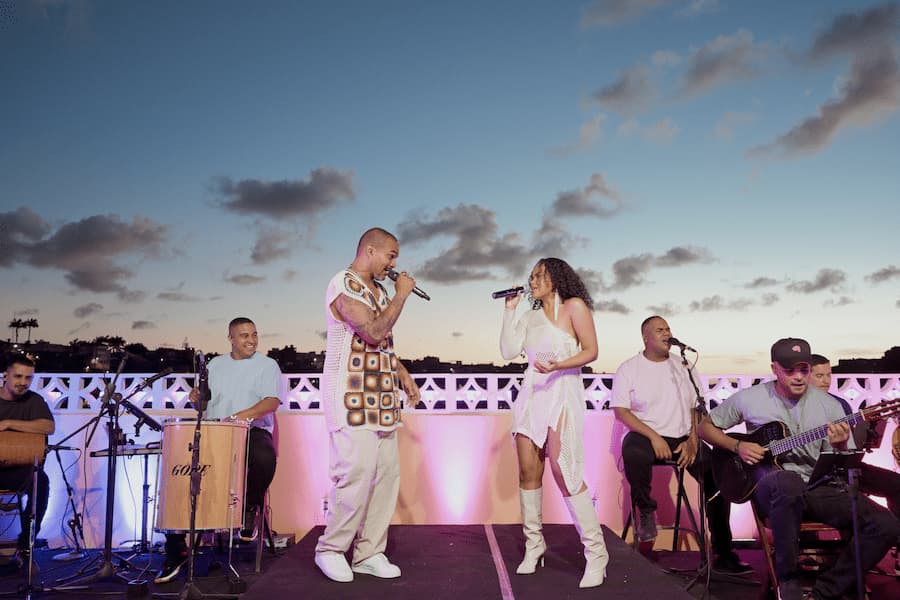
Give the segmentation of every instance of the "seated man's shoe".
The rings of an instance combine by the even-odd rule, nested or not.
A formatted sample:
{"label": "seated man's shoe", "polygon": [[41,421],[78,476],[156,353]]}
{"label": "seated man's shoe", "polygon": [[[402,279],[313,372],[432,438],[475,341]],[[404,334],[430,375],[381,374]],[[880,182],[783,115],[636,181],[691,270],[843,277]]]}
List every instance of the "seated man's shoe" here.
{"label": "seated man's shoe", "polygon": [[157,584],[167,583],[175,579],[180,573],[182,568],[187,562],[187,557],[174,557],[167,556],[163,566],[154,579],[154,583]]}
{"label": "seated man's shoe", "polygon": [[354,577],[353,572],[347,562],[343,554],[335,552],[316,552],[314,561],[317,567],[330,579],[337,582],[351,582]]}
{"label": "seated man's shoe", "polygon": [[378,553],[352,566],[352,571],[356,573],[367,574],[382,578],[395,578],[400,577],[401,573],[400,568],[390,562],[383,553]]}
{"label": "seated man's shoe", "polygon": [[725,574],[742,575],[753,573],[753,569],[749,564],[742,562],[737,554],[733,552],[728,552],[730,553],[719,555],[713,564],[713,571]]}
{"label": "seated man's shoe", "polygon": [[239,533],[239,537],[242,542],[252,542],[256,537],[256,520],[258,513],[258,508],[255,504],[250,506],[247,506],[245,511],[243,525]]}
{"label": "seated man's shoe", "polygon": [[778,587],[778,596],[779,600],[804,600],[804,593],[799,581],[796,579],[792,579],[788,580],[785,580],[780,583]]}
{"label": "seated man's shoe", "polygon": [[643,554],[649,554],[652,550],[658,534],[656,522],[656,515],[655,511],[640,511],[636,534],[639,542],[638,547],[639,551]]}

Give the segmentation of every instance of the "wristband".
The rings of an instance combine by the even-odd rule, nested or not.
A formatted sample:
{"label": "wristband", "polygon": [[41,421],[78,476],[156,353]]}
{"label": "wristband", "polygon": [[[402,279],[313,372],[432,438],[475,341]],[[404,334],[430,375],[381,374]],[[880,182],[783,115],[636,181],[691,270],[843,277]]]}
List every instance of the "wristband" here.
{"label": "wristband", "polygon": [[739,448],[741,441],[742,440],[737,440],[737,441],[734,447],[733,452],[736,454],[738,454]]}

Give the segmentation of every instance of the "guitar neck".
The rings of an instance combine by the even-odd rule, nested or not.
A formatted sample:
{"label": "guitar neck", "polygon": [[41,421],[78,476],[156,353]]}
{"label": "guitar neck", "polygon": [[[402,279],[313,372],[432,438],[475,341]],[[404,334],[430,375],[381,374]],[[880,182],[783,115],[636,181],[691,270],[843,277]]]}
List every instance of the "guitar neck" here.
{"label": "guitar neck", "polygon": [[[767,447],[774,457],[779,455],[827,437],[828,423],[812,429],[768,443]],[[834,421],[834,423],[846,423],[853,427],[866,419],[862,412],[858,412]]]}

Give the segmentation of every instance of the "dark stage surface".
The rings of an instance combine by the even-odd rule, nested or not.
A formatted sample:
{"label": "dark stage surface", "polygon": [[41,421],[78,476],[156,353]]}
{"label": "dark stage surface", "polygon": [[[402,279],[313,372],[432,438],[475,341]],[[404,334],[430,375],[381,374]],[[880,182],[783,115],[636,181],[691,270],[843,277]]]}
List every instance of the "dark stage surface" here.
{"label": "dark stage surface", "polygon": [[[256,575],[253,548],[245,546],[236,550],[234,564],[247,588],[240,596],[245,600],[278,600],[283,598],[364,599],[374,598],[461,599],[554,599],[600,597],[634,599],[665,598],[669,600],[700,598],[704,592],[704,580],[684,591],[693,578],[699,555],[695,552],[658,552],[647,558],[635,552],[612,531],[604,529],[611,558],[603,586],[581,591],[578,586],[584,562],[575,528],[569,525],[545,525],[545,536],[550,547],[544,567],[528,577],[514,574],[522,554],[523,540],[519,525],[457,525],[392,526],[387,554],[403,571],[402,578],[385,580],[359,574],[353,583],[334,583],[323,576],[313,564],[314,546],[322,528],[317,528],[279,556],[264,552],[262,572]],[[128,598],[127,579],[150,579],[162,560],[161,554],[136,556],[133,561],[136,566],[152,565],[150,572],[128,571],[121,574],[126,578],[94,583],[90,590],[62,592],[41,591],[41,585],[55,585],[56,579],[73,573],[87,564],[84,560],[65,564],[50,559],[57,551],[43,549],[35,552],[41,571],[35,579],[35,597],[90,598],[104,597]],[[756,572],[750,585],[713,580],[709,589],[709,599],[756,600],[762,596],[763,560],[760,550],[740,550],[741,558],[752,564]],[[197,565],[196,588],[207,594],[229,592],[224,566],[217,570],[209,551],[205,547]],[[886,600],[900,597],[900,581],[892,576],[869,574],[866,580],[872,590],[870,600]],[[25,579],[10,567],[0,567],[0,591],[15,594]],[[184,588],[185,576],[166,585],[147,585],[154,598],[170,592],[175,599]],[[893,559],[887,556],[880,566],[893,572]],[[664,567],[688,570],[682,574],[664,573]],[[131,598],[151,598],[137,594],[133,588]],[[88,560],[100,554],[92,551]]]}

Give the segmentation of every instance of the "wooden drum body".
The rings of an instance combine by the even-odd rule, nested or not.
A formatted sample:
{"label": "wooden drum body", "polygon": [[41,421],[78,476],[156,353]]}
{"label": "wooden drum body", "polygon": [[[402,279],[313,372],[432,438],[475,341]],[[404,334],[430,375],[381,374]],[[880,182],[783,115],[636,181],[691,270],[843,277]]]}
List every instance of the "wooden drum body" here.
{"label": "wooden drum body", "polygon": [[[238,528],[241,523],[244,503],[246,476],[246,462],[249,426],[247,422],[203,420],[200,425],[200,441],[199,468],[201,473],[200,492],[197,498],[196,520],[195,529],[199,531]],[[192,446],[197,419],[169,419],[163,423],[162,451],[158,474],[157,516],[155,530],[165,533],[190,531],[190,474],[192,458]]]}

